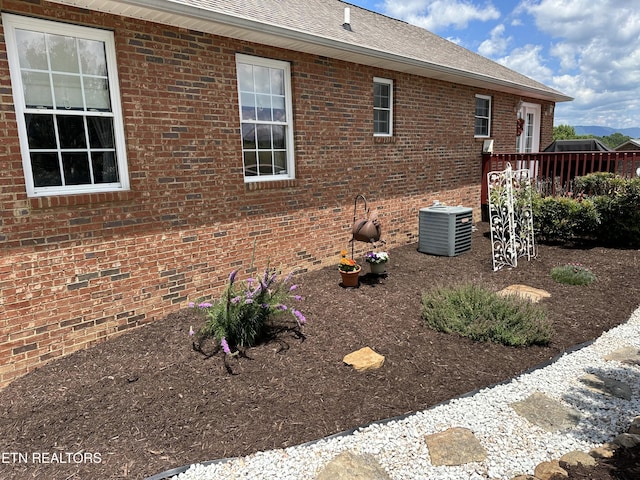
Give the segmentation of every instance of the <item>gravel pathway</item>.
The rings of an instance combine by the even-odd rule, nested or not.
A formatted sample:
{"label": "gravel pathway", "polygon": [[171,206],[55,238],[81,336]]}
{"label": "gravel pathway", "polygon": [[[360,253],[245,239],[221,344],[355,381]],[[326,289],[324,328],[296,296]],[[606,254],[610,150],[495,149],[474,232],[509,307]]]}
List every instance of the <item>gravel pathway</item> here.
{"label": "gravel pathway", "polygon": [[[170,472],[173,480],[265,479],[274,480],[313,480],[331,460],[344,451],[373,455],[392,480],[413,480],[510,479],[519,474],[532,474],[536,465],[575,450],[587,451],[610,440],[627,429],[633,417],[640,415],[640,367],[613,361],[605,361],[603,357],[624,347],[640,348],[640,307],[627,322],[607,332],[590,345],[562,356],[549,365],[524,374],[510,381],[405,417],[377,423],[349,432],[300,446],[257,453],[246,457],[193,465],[182,473]],[[424,436],[444,431],[453,427],[470,429],[488,453],[486,460],[457,466],[432,466]],[[578,410],[583,415],[578,425],[566,431],[550,432],[534,425],[516,413],[511,404],[525,399],[538,391],[568,407]],[[594,393],[577,379],[589,373],[603,375],[629,385],[632,391],[631,400]],[[148,480],[170,478],[159,474]]]}

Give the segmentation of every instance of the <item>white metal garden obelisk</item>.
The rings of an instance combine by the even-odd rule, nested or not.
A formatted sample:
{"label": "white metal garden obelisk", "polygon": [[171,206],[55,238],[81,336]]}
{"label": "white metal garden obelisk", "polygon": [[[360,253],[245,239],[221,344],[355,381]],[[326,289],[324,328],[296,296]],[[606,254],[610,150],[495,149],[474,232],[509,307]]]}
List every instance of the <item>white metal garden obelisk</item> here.
{"label": "white metal garden obelisk", "polygon": [[531,184],[530,173],[529,169],[513,170],[508,162],[505,171],[495,171],[487,173],[489,209],[489,217],[491,234],[493,267],[494,271],[506,266],[516,267],[518,258],[526,256],[528,260],[535,255],[533,220],[531,202]]}

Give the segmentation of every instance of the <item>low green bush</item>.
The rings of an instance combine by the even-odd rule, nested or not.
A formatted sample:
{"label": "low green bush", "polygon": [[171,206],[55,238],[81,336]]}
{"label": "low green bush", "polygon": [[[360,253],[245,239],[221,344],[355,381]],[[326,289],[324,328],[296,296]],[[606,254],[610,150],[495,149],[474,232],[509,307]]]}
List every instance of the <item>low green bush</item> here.
{"label": "low green bush", "polygon": [[548,242],[564,242],[580,237],[589,237],[595,235],[599,228],[601,221],[601,216],[594,202],[588,199],[579,200],[569,197],[544,197],[535,193],[532,197],[532,211],[535,235]]}
{"label": "low green bush", "polygon": [[479,341],[490,341],[510,346],[547,345],[553,333],[550,322],[546,318],[546,313],[543,308],[517,296],[509,296],[503,297],[484,288],[471,284],[454,287],[445,287],[435,288],[423,294],[422,301],[422,317],[428,327],[446,333],[455,333]]}
{"label": "low green bush", "polygon": [[573,192],[575,196],[583,195],[588,196],[610,196],[615,194],[624,184],[626,180],[621,177],[609,172],[596,172],[587,175],[573,178]]}
{"label": "low green bush", "polygon": [[602,220],[597,232],[597,237],[604,243],[609,245],[636,248],[640,248],[640,178],[626,179],[623,184],[616,190],[615,194],[611,195],[594,197],[594,203],[600,214]]}
{"label": "low green bush", "polygon": [[596,280],[595,274],[587,268],[578,264],[568,264],[556,267],[551,270],[551,276],[553,280],[559,283],[573,285],[589,285]]}
{"label": "low green bush", "polygon": [[574,178],[574,190],[570,196],[548,197],[537,193],[532,196],[532,210],[535,234],[540,240],[550,242],[564,242],[580,239],[593,239],[608,246],[640,248],[640,178],[627,179],[613,174],[601,172]]}

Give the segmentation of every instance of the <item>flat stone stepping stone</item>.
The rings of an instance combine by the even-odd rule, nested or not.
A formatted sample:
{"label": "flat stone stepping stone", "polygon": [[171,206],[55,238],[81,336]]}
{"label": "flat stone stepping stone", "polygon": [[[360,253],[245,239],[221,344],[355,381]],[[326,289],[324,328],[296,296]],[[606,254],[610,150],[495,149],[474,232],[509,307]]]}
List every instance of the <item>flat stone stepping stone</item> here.
{"label": "flat stone stepping stone", "polygon": [[610,396],[621,398],[629,401],[632,397],[632,391],[629,385],[625,384],[626,383],[602,375],[592,374],[588,374],[579,378],[579,380],[588,390]]}
{"label": "flat stone stepping stone", "polygon": [[372,455],[368,454],[357,454],[347,451],[341,453],[327,464],[316,477],[316,480],[392,480],[386,472]]}
{"label": "flat stone stepping stone", "polygon": [[538,303],[541,299],[547,298],[551,296],[546,290],[539,289],[525,285],[518,284],[514,284],[507,287],[496,293],[502,296],[515,295],[528,300],[534,303]]}
{"label": "flat stone stepping stone", "polygon": [[551,460],[553,461],[543,462],[537,465],[534,470],[534,478],[542,480],[551,480],[557,478],[568,478],[568,472],[561,467],[558,460]]}
{"label": "flat stone stepping stone", "polygon": [[584,466],[591,467],[596,465],[596,461],[594,457],[585,452],[581,451],[573,451],[563,455],[559,460],[560,467],[564,464],[571,466],[576,466],[580,465]]}
{"label": "flat stone stepping stone", "polygon": [[554,432],[569,429],[577,425],[581,417],[580,411],[572,408],[566,407],[559,402],[539,392],[536,392],[520,402],[515,402],[510,405],[518,414],[533,424],[538,426],[549,432]]}
{"label": "flat stone stepping stone", "polygon": [[627,346],[610,353],[602,358],[607,361],[616,361],[627,364],[634,365],[640,365],[640,349],[635,347]]}
{"label": "flat stone stepping stone", "polygon": [[357,351],[350,353],[343,358],[344,363],[351,366],[358,371],[377,369],[383,365],[385,357],[375,352],[369,347],[365,347]]}
{"label": "flat stone stepping stone", "polygon": [[435,466],[447,466],[462,465],[467,463],[484,461],[487,457],[485,449],[469,429],[458,427],[454,427],[438,433],[426,436],[425,438],[429,452],[431,463]]}

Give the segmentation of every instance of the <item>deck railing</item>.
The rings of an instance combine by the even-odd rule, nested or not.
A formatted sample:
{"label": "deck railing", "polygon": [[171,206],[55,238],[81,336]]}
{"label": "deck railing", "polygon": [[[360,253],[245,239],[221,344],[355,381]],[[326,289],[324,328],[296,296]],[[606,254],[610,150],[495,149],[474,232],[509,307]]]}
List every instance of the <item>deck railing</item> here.
{"label": "deck railing", "polygon": [[487,174],[492,171],[503,171],[510,162],[512,169],[529,169],[537,186],[545,185],[545,194],[552,195],[560,195],[571,191],[572,180],[576,177],[595,172],[612,172],[624,177],[629,178],[640,175],[640,151],[615,151],[611,152],[560,152],[483,154],[481,197],[481,203],[484,211],[488,203]]}

